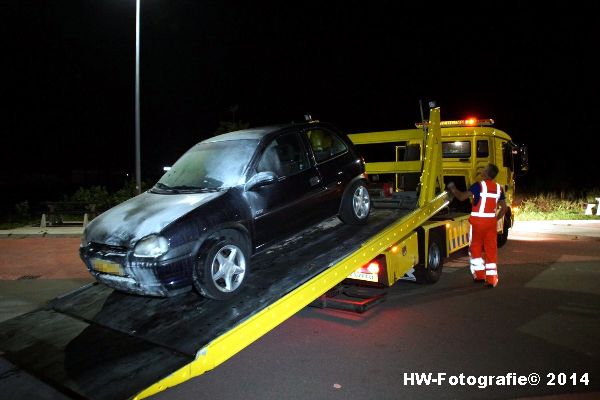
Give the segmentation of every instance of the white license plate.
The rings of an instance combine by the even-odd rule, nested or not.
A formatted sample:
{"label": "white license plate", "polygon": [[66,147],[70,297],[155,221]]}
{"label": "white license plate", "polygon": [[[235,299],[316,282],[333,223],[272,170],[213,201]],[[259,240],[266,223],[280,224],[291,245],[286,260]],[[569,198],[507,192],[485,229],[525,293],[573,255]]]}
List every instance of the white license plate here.
{"label": "white license plate", "polygon": [[373,282],[378,282],[378,275],[376,274],[370,274],[357,272],[353,272],[348,278]]}

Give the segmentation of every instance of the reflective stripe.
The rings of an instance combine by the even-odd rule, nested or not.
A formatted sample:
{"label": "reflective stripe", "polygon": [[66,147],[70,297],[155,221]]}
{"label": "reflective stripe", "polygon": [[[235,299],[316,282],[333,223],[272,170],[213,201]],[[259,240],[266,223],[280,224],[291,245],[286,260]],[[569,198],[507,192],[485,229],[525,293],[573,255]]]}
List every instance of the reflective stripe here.
{"label": "reflective stripe", "polygon": [[486,263],[486,268],[491,269],[496,269],[497,267],[498,266],[494,263],[488,263],[487,265]]}
{"label": "reflective stripe", "polygon": [[480,184],[481,188],[480,197],[480,201],[478,213],[484,213],[485,209],[485,205],[487,200],[487,186],[485,182],[486,181],[481,181]]}
{"label": "reflective stripe", "polygon": [[[492,193],[487,191],[487,185],[485,181],[481,181],[480,184],[481,187],[479,204],[476,211],[471,212],[471,216],[477,217],[490,218],[496,216],[495,211],[497,206],[497,202],[500,196],[501,192],[500,185],[496,182],[496,193]],[[494,212],[485,212],[485,207],[488,198],[494,199]]]}
{"label": "reflective stripe", "polygon": [[472,212],[471,215],[473,216],[480,217],[484,217],[488,218],[490,217],[494,217],[497,215],[494,213],[488,213],[476,212]]}
{"label": "reflective stripe", "polygon": [[472,258],[470,259],[470,263],[473,265],[482,265],[483,267],[484,263],[483,258],[479,257],[481,258]]}
{"label": "reflective stripe", "polygon": [[470,269],[472,274],[474,274],[476,270],[477,271],[481,271],[485,270],[485,267],[484,262],[482,258],[474,258],[470,260]]}
{"label": "reflective stripe", "polygon": [[492,276],[497,275],[497,270],[495,269],[489,269],[487,270],[486,271],[486,276]]}
{"label": "reflective stripe", "polygon": [[493,198],[497,199],[501,196],[498,194],[493,193],[489,193],[484,196],[481,197],[489,198]]}

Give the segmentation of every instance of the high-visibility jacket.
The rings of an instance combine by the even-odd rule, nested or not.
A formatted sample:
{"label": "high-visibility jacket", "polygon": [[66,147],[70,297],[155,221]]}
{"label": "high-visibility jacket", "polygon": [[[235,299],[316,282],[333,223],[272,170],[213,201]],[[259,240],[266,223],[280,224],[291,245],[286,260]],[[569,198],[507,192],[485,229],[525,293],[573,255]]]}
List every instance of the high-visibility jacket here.
{"label": "high-visibility jacket", "polygon": [[495,218],[498,199],[501,195],[501,188],[499,184],[491,180],[480,181],[481,191],[479,200],[473,205],[471,215],[472,217],[487,218]]}

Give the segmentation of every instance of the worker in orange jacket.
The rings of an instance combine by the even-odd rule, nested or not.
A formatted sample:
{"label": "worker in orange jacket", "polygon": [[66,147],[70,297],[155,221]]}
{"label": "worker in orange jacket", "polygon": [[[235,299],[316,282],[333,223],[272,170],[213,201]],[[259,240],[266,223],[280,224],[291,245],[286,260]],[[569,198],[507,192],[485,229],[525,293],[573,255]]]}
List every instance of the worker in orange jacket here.
{"label": "worker in orange jacket", "polygon": [[[498,283],[497,262],[497,220],[503,218],[507,209],[504,192],[499,184],[494,181],[499,171],[497,166],[490,163],[481,173],[483,180],[474,184],[465,192],[459,191],[451,181],[447,187],[458,200],[463,201],[471,197],[474,197],[471,215],[469,221],[471,225],[470,246],[470,267],[474,281],[485,281],[489,287],[496,287]],[[481,254],[485,252],[485,262]]]}

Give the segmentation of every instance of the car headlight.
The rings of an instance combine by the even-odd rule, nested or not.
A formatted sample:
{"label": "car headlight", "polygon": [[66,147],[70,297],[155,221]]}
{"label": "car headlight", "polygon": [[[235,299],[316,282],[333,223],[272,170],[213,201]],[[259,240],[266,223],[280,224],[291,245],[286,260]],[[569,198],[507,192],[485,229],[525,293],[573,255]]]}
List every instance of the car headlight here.
{"label": "car headlight", "polygon": [[156,257],[160,256],[164,254],[168,251],[169,247],[169,243],[167,239],[163,237],[156,235],[152,235],[144,238],[137,242],[134,249],[134,255],[138,257]]}

